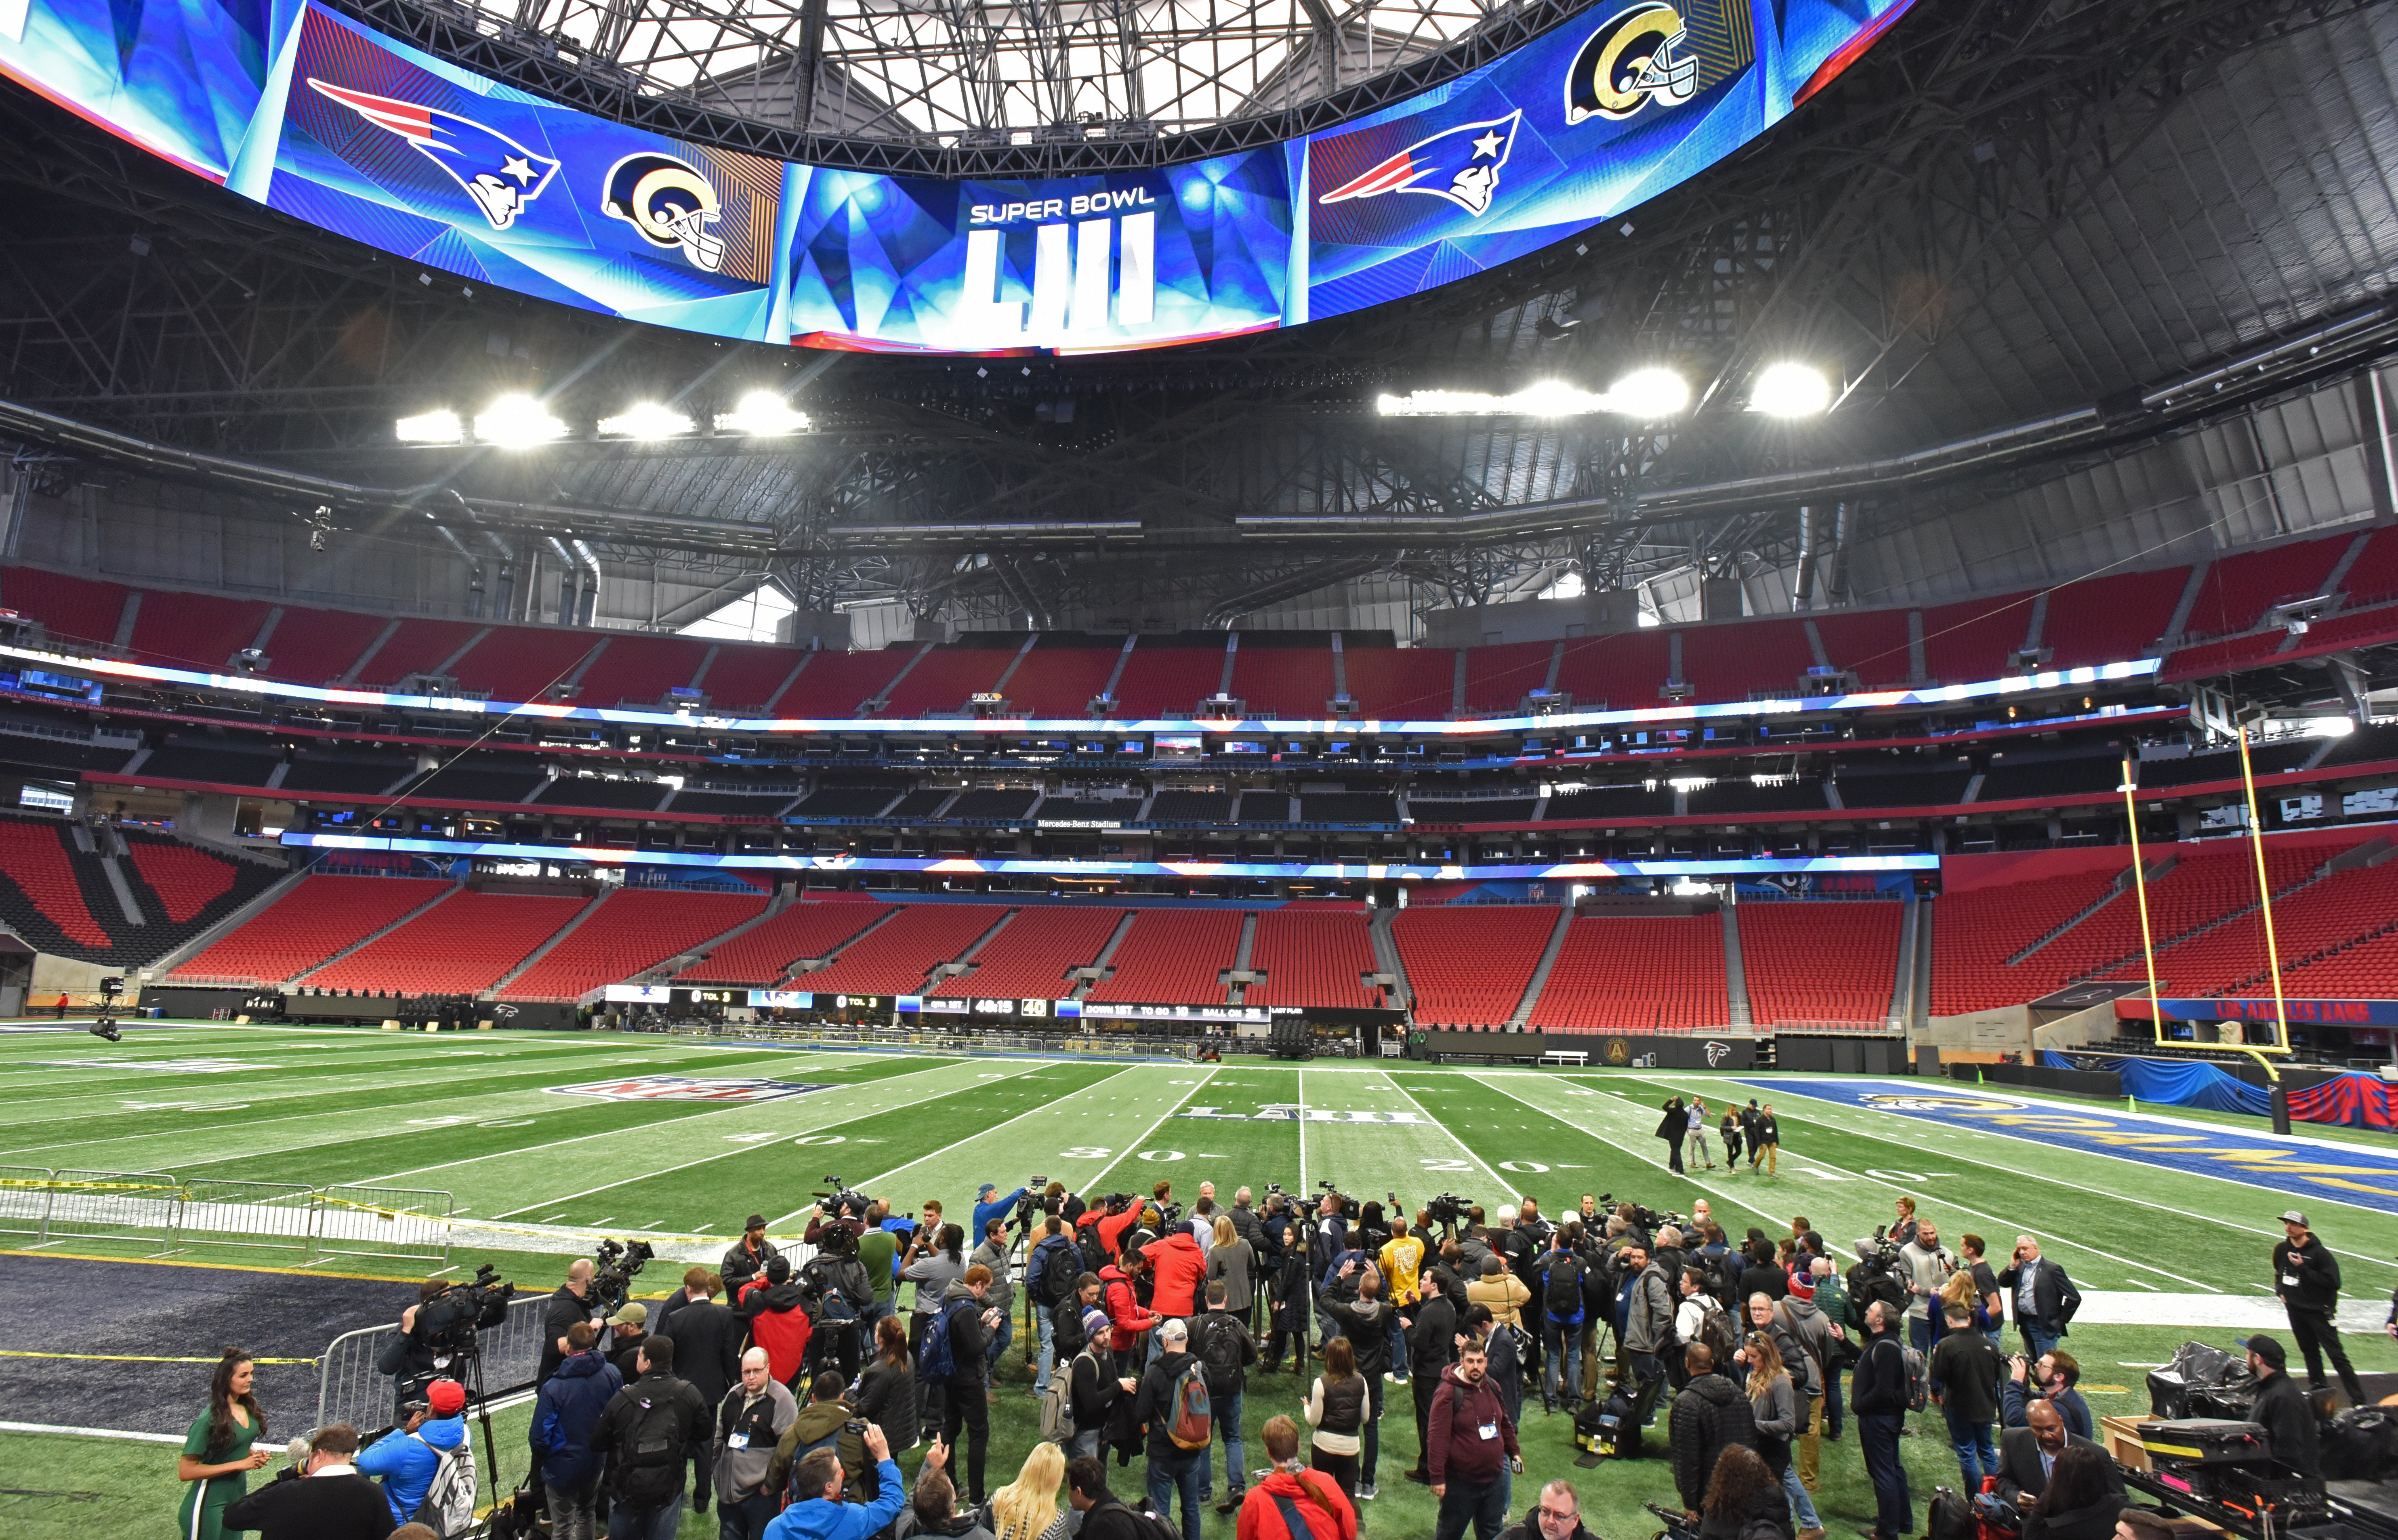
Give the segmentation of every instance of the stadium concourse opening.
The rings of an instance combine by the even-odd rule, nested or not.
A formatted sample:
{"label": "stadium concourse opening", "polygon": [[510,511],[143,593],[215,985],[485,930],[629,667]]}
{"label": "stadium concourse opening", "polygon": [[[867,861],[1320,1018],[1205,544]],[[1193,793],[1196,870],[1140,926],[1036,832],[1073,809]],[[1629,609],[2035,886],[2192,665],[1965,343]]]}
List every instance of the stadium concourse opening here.
{"label": "stadium concourse opening", "polygon": [[660,1536],[1544,1540],[2398,1540],[2398,7],[2339,0],[1953,7],[1898,0],[1538,0],[936,8],[820,0],[224,5],[22,0],[0,17],[0,1227],[1,1534]]}

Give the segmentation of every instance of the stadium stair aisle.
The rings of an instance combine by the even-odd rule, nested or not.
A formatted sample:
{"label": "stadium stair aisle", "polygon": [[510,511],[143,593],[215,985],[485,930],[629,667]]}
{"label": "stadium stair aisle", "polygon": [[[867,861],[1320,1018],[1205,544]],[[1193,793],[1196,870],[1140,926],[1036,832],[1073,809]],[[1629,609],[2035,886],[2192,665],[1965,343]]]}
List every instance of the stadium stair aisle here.
{"label": "stadium stair aisle", "polygon": [[1555,926],[1556,910],[1552,905],[1486,905],[1408,909],[1397,916],[1391,928],[1415,997],[1414,1017],[1420,1024],[1443,1026],[1503,1024],[1513,1017]]}
{"label": "stadium stair aisle", "polygon": [[780,982],[799,960],[825,956],[890,912],[889,907],[874,902],[802,900],[712,950],[707,957],[677,974],[672,981],[771,987]]}
{"label": "stadium stair aisle", "polygon": [[1228,992],[1220,974],[1233,967],[1244,922],[1242,912],[1229,910],[1186,910],[1156,908],[1138,911],[1132,927],[1115,952],[1110,976],[1094,986],[1085,998],[1101,1003],[1223,1005]]}
{"label": "stadium stair aisle", "polygon": [[813,992],[866,994],[919,994],[936,966],[953,960],[1007,915],[1007,906],[996,903],[927,903],[902,906],[897,915],[842,952],[826,968],[795,975],[794,985]]}
{"label": "stadium stair aisle", "polygon": [[460,891],[371,942],[310,975],[306,984],[317,989],[417,993],[478,993],[491,987],[586,906],[579,898],[478,892]]}
{"label": "stadium stair aisle", "polygon": [[443,880],[313,874],[269,907],[172,971],[168,981],[279,985],[438,898],[453,885]]}
{"label": "stadium stair aisle", "polygon": [[927,993],[935,996],[1054,1000],[1064,998],[1071,987],[1068,970],[1089,966],[1097,959],[1126,912],[1120,909],[1071,909],[1027,905],[974,957],[970,972],[947,979]]}
{"label": "stadium stair aisle", "polygon": [[768,901],[765,896],[625,887],[611,894],[559,943],[496,993],[503,1000],[572,1000],[606,984],[620,982],[759,915]]}

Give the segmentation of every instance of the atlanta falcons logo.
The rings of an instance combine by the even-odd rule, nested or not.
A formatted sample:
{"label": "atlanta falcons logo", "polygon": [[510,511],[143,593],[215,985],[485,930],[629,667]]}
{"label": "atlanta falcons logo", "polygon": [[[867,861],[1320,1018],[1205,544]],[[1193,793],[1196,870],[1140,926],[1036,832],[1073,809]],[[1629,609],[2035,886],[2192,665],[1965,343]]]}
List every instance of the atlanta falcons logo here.
{"label": "atlanta falcons logo", "polygon": [[1520,110],[1501,118],[1461,126],[1421,140],[1319,198],[1321,205],[1370,197],[1392,192],[1428,194],[1444,197],[1477,219],[1489,210],[1502,170],[1509,157],[1521,116]]}
{"label": "atlanta falcons logo", "polygon": [[487,126],[445,111],[336,86],[310,77],[306,83],[318,93],[355,111],[371,124],[403,138],[444,170],[471,197],[494,230],[508,230],[529,202],[538,197],[559,168],[559,160],[534,153]]}

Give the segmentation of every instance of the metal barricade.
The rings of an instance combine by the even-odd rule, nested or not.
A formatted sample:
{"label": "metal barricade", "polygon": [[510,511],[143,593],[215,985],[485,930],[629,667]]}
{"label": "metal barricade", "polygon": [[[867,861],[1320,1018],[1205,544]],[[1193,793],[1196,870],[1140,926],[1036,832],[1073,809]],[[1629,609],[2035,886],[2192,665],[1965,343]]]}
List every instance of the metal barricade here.
{"label": "metal barricade", "polygon": [[48,1209],[54,1180],[53,1170],[42,1168],[0,1166],[0,1235],[30,1236],[39,1240]]}
{"label": "metal barricade", "polygon": [[54,1172],[40,1240],[47,1245],[81,1238],[155,1242],[162,1250],[173,1246],[180,1215],[182,1185],[175,1178],[159,1173],[111,1172],[63,1169]]}
{"label": "metal barricade", "polygon": [[314,1254],[315,1191],[305,1184],[200,1179],[183,1182],[175,1240],[179,1246],[231,1246],[255,1250],[288,1250]]}
{"label": "metal barricade", "polygon": [[320,1190],[315,1196],[315,1237],[319,1251],[332,1254],[373,1257],[395,1262],[423,1263],[431,1270],[448,1265],[453,1196],[445,1191],[336,1185]]}
{"label": "metal barricade", "polygon": [[[397,1407],[394,1378],[376,1368],[382,1355],[396,1335],[397,1323],[355,1331],[335,1338],[320,1356],[320,1385],[315,1427],[343,1421],[364,1432],[394,1422]],[[541,1354],[541,1328],[549,1295],[529,1294],[511,1300],[506,1320],[480,1334],[481,1381],[485,1395],[493,1399],[531,1386],[538,1369]]]}

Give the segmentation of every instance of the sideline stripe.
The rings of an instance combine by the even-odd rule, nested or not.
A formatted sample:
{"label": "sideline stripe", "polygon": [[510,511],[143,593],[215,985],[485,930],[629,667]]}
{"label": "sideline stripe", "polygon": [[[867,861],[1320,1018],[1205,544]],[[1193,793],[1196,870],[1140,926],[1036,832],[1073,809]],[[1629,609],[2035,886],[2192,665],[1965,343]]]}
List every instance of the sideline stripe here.
{"label": "sideline stripe", "polygon": [[[2149,1273],[2187,1284],[2213,1294],[2222,1294],[2227,1291],[2205,1282],[2098,1249],[2061,1234],[2052,1227],[2045,1231],[2061,1245],[2114,1262],[2133,1271]],[[2014,1221],[1945,1197],[1938,1200],[1954,1211],[1987,1219],[2003,1226],[2011,1226],[2020,1233],[2039,1234],[2041,1228]],[[1906,1184],[1892,1182],[1808,1155],[1808,1164],[1843,1174],[1851,1179],[1882,1186],[1893,1191],[1914,1195]],[[1567,1121],[1561,1114],[1540,1107],[1502,1087],[1493,1085],[1481,1074],[1474,1074],[1470,1078],[1561,1122]],[[1608,1141],[1630,1155],[1636,1153],[1610,1138]],[[1737,1206],[1753,1212],[1762,1212],[1744,1202]],[[1716,1191],[1712,1186],[1690,1179],[1693,1183]]]}
{"label": "sideline stripe", "polygon": [[138,1431],[0,1421],[0,1433],[64,1436],[136,1441],[182,1447],[187,1440],[187,1436],[145,1433]]}
{"label": "sideline stripe", "polygon": [[[79,1361],[214,1364],[221,1361],[220,1357],[184,1357],[45,1352],[19,1350],[0,1350],[0,1358],[18,1358]],[[275,1365],[318,1365],[321,1360],[316,1358],[254,1358],[249,1360],[254,1363]]]}

